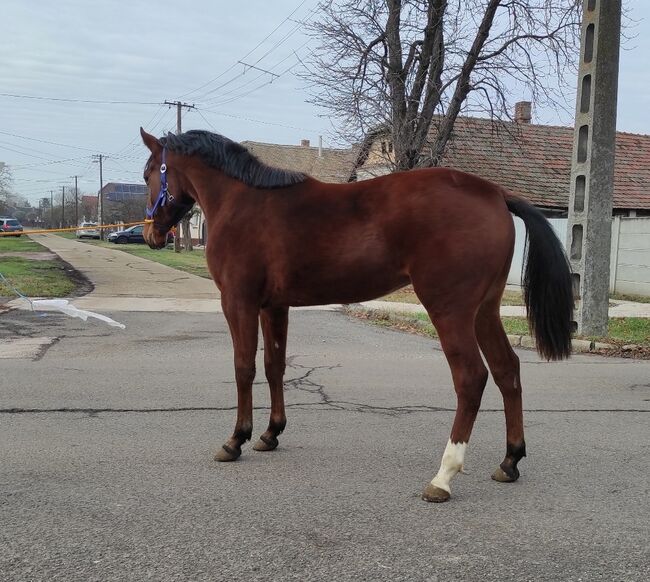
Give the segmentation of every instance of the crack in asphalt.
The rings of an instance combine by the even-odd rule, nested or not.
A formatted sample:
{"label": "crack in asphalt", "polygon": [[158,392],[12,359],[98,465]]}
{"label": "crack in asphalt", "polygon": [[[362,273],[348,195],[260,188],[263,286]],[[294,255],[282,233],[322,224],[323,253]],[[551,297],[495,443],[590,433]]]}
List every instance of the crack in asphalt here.
{"label": "crack in asphalt", "polygon": [[[104,413],[157,413],[180,412],[208,412],[235,411],[237,406],[213,407],[200,407],[117,408],[79,408],[71,407],[49,408],[27,408],[17,407],[0,409],[0,414],[33,414],[56,413],[83,413],[93,415]],[[367,412],[394,416],[422,412],[456,412],[455,408],[418,405],[387,407],[344,401],[330,401],[324,402],[287,403],[286,408],[301,409],[324,405],[337,411],[354,412]],[[569,408],[565,409],[525,409],[524,413],[650,413],[650,409],[592,409]],[[502,408],[480,409],[481,413],[504,413]],[[271,411],[269,406],[254,406],[254,410]],[[328,410],[323,408],[318,411]]]}
{"label": "crack in asphalt", "polygon": [[[332,370],[341,367],[341,364],[322,366],[304,366],[294,361],[302,355],[293,355],[286,358],[287,367],[297,370],[304,370],[304,374],[284,381],[284,391],[298,391],[319,397],[318,402],[299,402],[286,404],[285,408],[303,410],[318,407],[318,411],[340,411],[356,413],[365,413],[392,416],[424,412],[456,412],[456,408],[425,405],[383,406],[333,399],[327,394],[325,386],[315,381],[311,376],[321,370]],[[237,410],[237,406],[188,406],[184,407],[123,408],[97,408],[91,407],[83,408],[69,407],[47,408],[0,408],[0,414],[80,413],[95,417],[102,413],[159,413],[182,412],[216,412]],[[536,409],[524,409],[524,413],[650,413],[650,409],[629,408],[617,409],[564,408],[560,409],[538,408]],[[504,413],[503,408],[483,408],[480,412]],[[254,410],[270,411],[270,406],[253,406]],[[634,384],[630,388],[647,388],[649,384]],[[264,380],[254,384],[265,384]]]}
{"label": "crack in asphalt", "polygon": [[296,370],[307,370],[302,376],[285,381],[284,385],[285,391],[292,389],[318,395],[320,399],[319,404],[339,409],[343,409],[334,402],[328,395],[325,390],[325,386],[316,382],[310,378],[312,374],[320,370],[331,370],[342,367],[338,364],[329,366],[303,366],[294,362],[294,360],[301,356],[295,355],[287,359],[287,366]]}

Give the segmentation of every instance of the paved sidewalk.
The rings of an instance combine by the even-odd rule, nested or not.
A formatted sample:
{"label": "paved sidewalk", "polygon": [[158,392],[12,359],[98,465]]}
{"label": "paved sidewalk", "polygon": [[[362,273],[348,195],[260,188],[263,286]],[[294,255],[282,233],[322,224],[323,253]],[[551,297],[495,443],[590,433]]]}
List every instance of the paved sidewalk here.
{"label": "paved sidewalk", "polygon": [[[93,291],[82,297],[73,300],[74,305],[81,309],[100,311],[157,311],[212,312],[220,311],[219,292],[213,281],[126,253],[117,249],[113,250],[50,234],[30,235],[32,239],[46,247],[83,274],[93,284]],[[10,303],[11,307],[28,308],[24,301],[16,300]]]}
{"label": "paved sidewalk", "polygon": [[[168,311],[210,313],[221,312],[218,290],[212,280],[176,270],[170,267],[117,250],[108,249],[51,234],[29,235],[35,240],[58,255],[89,279],[95,289],[89,294],[74,300],[74,305],[81,309],[101,311],[147,311],[151,312]],[[609,312],[609,317],[637,317],[650,318],[650,304],[612,300]],[[366,308],[406,313],[427,313],[422,305],[374,300],[361,303]],[[501,316],[526,316],[526,311],[524,306],[501,306]],[[18,308],[30,308],[23,300],[14,300],[8,305]],[[304,309],[332,310],[339,309],[341,305],[327,305]]]}
{"label": "paved sidewalk", "polygon": [[[650,318],[650,304],[616,300],[610,300],[609,318],[637,317],[644,318]],[[421,304],[403,303],[376,300],[365,302],[362,305],[367,308],[374,309],[405,313],[426,313],[425,308]],[[500,312],[502,316],[526,316],[526,310],[524,306],[501,306]]]}

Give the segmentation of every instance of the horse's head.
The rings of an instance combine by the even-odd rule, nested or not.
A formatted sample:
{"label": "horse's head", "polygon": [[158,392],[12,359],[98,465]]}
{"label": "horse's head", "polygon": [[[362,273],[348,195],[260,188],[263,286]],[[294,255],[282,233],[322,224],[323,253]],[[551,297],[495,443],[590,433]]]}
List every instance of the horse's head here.
{"label": "horse's head", "polygon": [[165,246],[169,231],[174,226],[189,212],[194,204],[194,200],[188,193],[190,186],[187,179],[174,164],[169,164],[169,154],[165,146],[164,142],[149,134],[140,128],[141,135],[144,143],[151,153],[145,167],[143,177],[149,188],[149,198],[146,211],[146,218],[143,234],[146,241],[151,248],[159,249]]}

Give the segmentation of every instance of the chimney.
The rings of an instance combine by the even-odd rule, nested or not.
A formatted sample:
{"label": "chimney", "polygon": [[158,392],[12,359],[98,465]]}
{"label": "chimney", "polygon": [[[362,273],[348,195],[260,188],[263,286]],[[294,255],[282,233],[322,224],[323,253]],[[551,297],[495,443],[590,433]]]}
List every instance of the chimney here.
{"label": "chimney", "polygon": [[523,101],[515,103],[515,113],[514,117],[517,124],[530,124],[532,117],[532,105],[530,101]]}
{"label": "chimney", "polygon": [[300,143],[301,147],[306,147],[306,148],[310,147],[310,140],[306,139],[302,139]]}
{"label": "chimney", "polygon": [[320,158],[322,158],[323,154],[323,140],[322,136],[323,135],[319,136],[318,156]]}

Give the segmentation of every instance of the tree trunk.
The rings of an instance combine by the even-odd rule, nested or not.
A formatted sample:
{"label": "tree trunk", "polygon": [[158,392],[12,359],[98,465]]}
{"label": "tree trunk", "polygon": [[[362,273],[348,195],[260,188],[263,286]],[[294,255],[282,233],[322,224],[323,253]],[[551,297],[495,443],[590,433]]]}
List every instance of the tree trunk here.
{"label": "tree trunk", "polygon": [[187,215],[181,221],[183,241],[183,246],[186,251],[193,251],[190,222],[191,218],[191,215]]}
{"label": "tree trunk", "polygon": [[180,223],[175,227],[174,234],[174,252],[179,253],[180,253],[181,249],[181,232]]}

